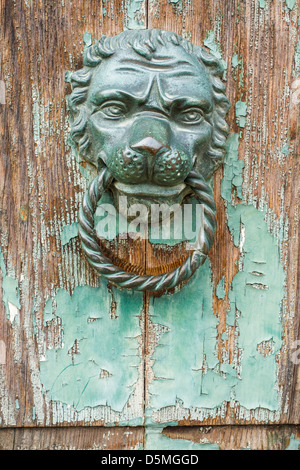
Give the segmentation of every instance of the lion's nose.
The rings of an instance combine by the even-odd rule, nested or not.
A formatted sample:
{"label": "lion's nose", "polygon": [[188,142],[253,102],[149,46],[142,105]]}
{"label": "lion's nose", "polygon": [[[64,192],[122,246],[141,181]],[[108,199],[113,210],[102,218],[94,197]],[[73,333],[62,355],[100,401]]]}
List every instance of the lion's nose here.
{"label": "lion's nose", "polygon": [[160,142],[154,138],[150,136],[144,138],[137,143],[130,146],[134,149],[145,151],[151,155],[154,156],[163,148],[165,148],[165,145],[164,145]]}

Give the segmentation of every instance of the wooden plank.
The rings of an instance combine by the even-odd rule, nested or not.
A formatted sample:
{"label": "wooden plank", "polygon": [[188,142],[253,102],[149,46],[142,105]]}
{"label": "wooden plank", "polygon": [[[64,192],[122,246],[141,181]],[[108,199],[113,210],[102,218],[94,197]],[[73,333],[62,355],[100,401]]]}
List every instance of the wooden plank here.
{"label": "wooden plank", "polygon": [[[298,252],[299,242],[297,208],[299,204],[299,170],[297,159],[299,144],[299,111],[299,101],[296,97],[299,84],[299,61],[297,54],[297,3],[246,1],[173,1],[149,2],[149,28],[159,28],[177,32],[194,43],[206,46],[210,52],[219,56],[227,66],[225,77],[227,94],[232,104],[228,117],[232,139],[236,139],[239,160],[244,162],[244,171],[238,170],[238,159],[234,162],[237,179],[231,176],[229,191],[226,196],[224,189],[227,182],[229,159],[224,171],[218,170],[214,179],[214,193],[217,204],[218,226],[215,242],[210,257],[212,287],[213,303],[211,313],[216,319],[217,337],[215,343],[218,359],[214,366],[231,365],[226,369],[228,383],[232,377],[229,369],[236,371],[240,381],[238,387],[240,391],[249,376],[255,377],[255,367],[251,373],[251,361],[247,361],[246,333],[241,330],[252,310],[253,301],[237,304],[231,303],[236,291],[240,299],[243,287],[236,284],[245,276],[251,277],[251,272],[243,274],[243,265],[248,263],[243,247],[245,233],[248,253],[253,248],[251,257],[267,256],[267,231],[273,236],[273,243],[278,244],[278,254],[273,250],[272,258],[277,257],[284,270],[277,288],[282,290],[281,305],[274,308],[272,321],[266,310],[260,313],[265,317],[265,324],[257,338],[256,362],[272,360],[277,369],[270,378],[278,396],[278,405],[263,399],[264,392],[258,389],[263,380],[252,383],[241,397],[245,407],[234,398],[237,385],[231,385],[233,394],[230,400],[223,381],[224,402],[194,399],[194,403],[182,384],[185,380],[190,386],[189,390],[198,383],[196,379],[190,379],[195,368],[202,369],[202,378],[207,378],[207,365],[198,352],[198,365],[187,362],[185,372],[171,364],[177,364],[176,349],[182,344],[179,334],[174,333],[185,325],[166,314],[166,309],[171,310],[182,300],[181,306],[185,305],[187,327],[181,338],[187,348],[195,348],[202,335],[190,334],[191,317],[189,300],[192,295],[204,298],[204,294],[185,287],[185,292],[162,303],[149,299],[151,310],[147,331],[148,357],[147,385],[149,414],[155,422],[202,423],[210,424],[223,423],[279,422],[299,423],[299,364],[295,363],[297,340],[299,336],[299,306],[298,302],[299,268]],[[278,335],[278,348],[274,353],[272,339],[267,331],[279,318],[282,323],[282,344]],[[250,227],[262,227],[263,221],[258,224],[259,213],[263,213],[267,229],[258,241],[257,248],[247,243],[254,240],[255,232],[250,235]],[[177,392],[178,401],[170,396],[169,402],[151,399],[169,389],[163,382],[169,378]],[[234,230],[232,214],[248,213],[249,226],[241,218],[242,230]],[[248,333],[251,338],[251,328],[259,327],[258,317],[249,320]],[[259,300],[261,291],[257,290],[257,309],[262,308]],[[201,322],[197,322],[195,309],[194,328],[201,328]],[[208,402],[210,411],[196,404]],[[156,353],[162,345],[166,355]],[[253,282],[256,287],[264,286]],[[208,316],[206,325],[210,324]]]}
{"label": "wooden plank", "polygon": [[136,428],[101,428],[97,427],[89,428],[32,428],[0,429],[0,450],[129,450],[138,450],[142,448],[146,450],[265,450],[298,450],[300,443],[300,437],[299,426],[253,426],[232,426],[170,427],[162,429],[150,428],[144,437],[144,427]]}
{"label": "wooden plank", "polygon": [[194,443],[201,448],[224,450],[299,450],[300,441],[299,426],[253,426],[249,425],[247,426],[233,426],[189,427],[173,427],[165,428],[162,435],[167,437],[173,440],[173,446],[176,448],[176,442],[180,446],[177,440],[185,441],[185,443],[190,442],[191,447]]}
{"label": "wooden plank", "polygon": [[143,447],[144,432],[143,428],[128,427],[116,428],[102,428],[96,427],[90,428],[78,427],[74,428],[19,428],[12,430],[0,430],[0,450],[119,450],[138,450]]}
{"label": "wooden plank", "polygon": [[[134,7],[128,2],[97,2],[92,0],[79,2],[65,1],[40,1],[36,2],[1,0],[1,78],[5,86],[5,104],[0,105],[2,135],[0,176],[1,186],[1,286],[2,290],[0,339],[1,343],[0,386],[0,422],[2,426],[45,425],[68,422],[99,423],[115,422],[131,419],[143,419],[143,376],[142,349],[139,338],[143,336],[143,298],[141,294],[129,305],[124,297],[114,297],[113,288],[101,283],[82,255],[77,237],[72,234],[83,192],[86,186],[85,169],[76,159],[67,141],[69,129],[68,113],[66,109],[66,95],[71,91],[65,81],[65,71],[79,69],[82,65],[83,35],[89,31],[98,39],[102,34],[113,35],[128,27],[142,27],[145,22],[145,2],[138,2]],[[131,309],[133,330],[128,330],[126,334],[131,340],[123,342],[125,350],[119,352],[121,357],[128,357],[126,370],[129,375],[123,384],[130,397],[128,406],[121,405],[117,414],[106,405],[96,411],[83,404],[88,414],[74,410],[73,398],[63,397],[64,404],[47,394],[53,387],[42,378],[43,369],[53,385],[56,380],[51,374],[59,364],[51,354],[51,348],[58,348],[58,355],[62,353],[62,342],[70,328],[66,324],[67,318],[56,308],[68,299],[71,312],[82,293],[88,296],[88,306],[94,297],[94,308],[104,312],[108,327],[120,328],[120,310]],[[65,359],[78,360],[84,358],[78,334],[74,332],[73,345],[69,344],[71,356],[66,353]],[[109,359],[98,375],[106,382],[114,380],[109,373]],[[67,295],[61,304],[58,295]],[[99,309],[96,300],[100,296]],[[91,379],[87,373],[86,383]]]}

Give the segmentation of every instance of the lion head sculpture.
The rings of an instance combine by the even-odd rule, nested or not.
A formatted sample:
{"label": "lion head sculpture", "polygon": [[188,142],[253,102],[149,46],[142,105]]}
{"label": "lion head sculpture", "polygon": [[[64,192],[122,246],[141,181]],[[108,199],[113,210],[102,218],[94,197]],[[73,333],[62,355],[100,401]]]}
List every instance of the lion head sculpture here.
{"label": "lion head sculpture", "polygon": [[[225,119],[229,104],[222,79],[223,69],[218,60],[200,47],[192,44],[174,33],[154,29],[138,31],[126,31],[114,37],[108,38],[104,36],[97,42],[84,49],[83,68],[69,75],[72,91],[68,98],[68,105],[72,116],[71,137],[77,145],[80,156],[95,167],[99,173],[107,170],[114,195],[121,193],[144,201],[161,200],[182,202],[189,188],[195,187],[195,175],[202,175],[202,203],[206,204],[210,197],[204,196],[204,181],[208,179],[223,160],[228,129]],[[205,255],[210,248],[214,230],[214,222],[209,222],[208,207],[206,224],[208,228],[206,233],[210,240],[206,242]],[[95,196],[91,194],[86,206],[87,212]]]}

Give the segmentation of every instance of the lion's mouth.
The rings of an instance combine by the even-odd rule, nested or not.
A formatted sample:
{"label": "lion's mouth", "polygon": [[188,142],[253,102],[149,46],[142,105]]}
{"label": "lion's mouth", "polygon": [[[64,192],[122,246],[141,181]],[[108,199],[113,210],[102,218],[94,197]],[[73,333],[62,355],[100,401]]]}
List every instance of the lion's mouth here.
{"label": "lion's mouth", "polygon": [[183,183],[168,187],[150,183],[136,184],[127,184],[114,181],[114,186],[119,193],[125,196],[133,197],[152,198],[178,198],[186,192],[187,187],[185,183]]}
{"label": "lion's mouth", "polygon": [[[124,209],[126,212],[126,216],[129,219],[127,211],[131,206],[137,205],[144,205],[148,214],[147,219],[149,222],[151,213],[151,206],[162,205],[176,206],[178,208],[183,202],[187,195],[191,194],[191,188],[184,183],[182,183],[172,186],[162,186],[150,183],[138,184],[128,184],[115,181],[111,187],[116,205],[120,214],[125,215]],[[124,199],[126,200],[125,205],[127,208],[124,207]]]}

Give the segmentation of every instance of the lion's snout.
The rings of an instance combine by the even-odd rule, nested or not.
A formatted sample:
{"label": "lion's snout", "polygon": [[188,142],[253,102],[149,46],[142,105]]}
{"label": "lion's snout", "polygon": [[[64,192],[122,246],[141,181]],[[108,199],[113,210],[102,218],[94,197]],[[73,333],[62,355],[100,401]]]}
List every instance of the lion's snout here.
{"label": "lion's snout", "polygon": [[169,149],[164,146],[157,148],[134,148],[128,147],[124,150],[119,151],[108,161],[108,166],[116,180],[120,182],[129,184],[152,183],[165,186],[172,186],[183,182],[187,176],[190,170],[190,163],[188,157],[184,154],[172,149]]}
{"label": "lion's snout", "polygon": [[134,121],[128,132],[128,139],[123,148],[117,149],[110,157],[107,162],[109,168],[116,180],[122,183],[131,184],[152,183],[164,186],[173,186],[183,182],[191,169],[191,160],[183,149],[179,149],[176,143],[175,137],[172,133],[170,123],[162,117],[146,116],[139,116]]}

